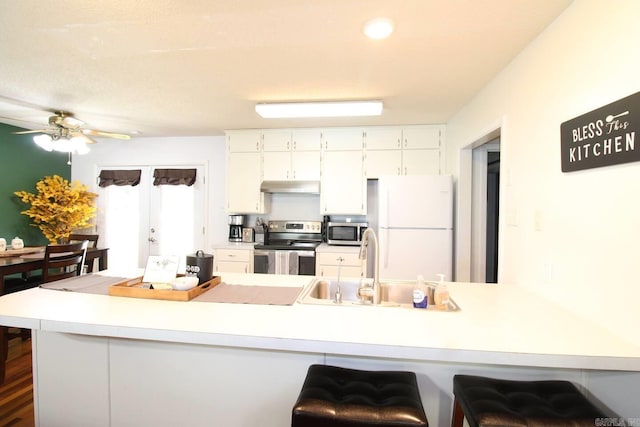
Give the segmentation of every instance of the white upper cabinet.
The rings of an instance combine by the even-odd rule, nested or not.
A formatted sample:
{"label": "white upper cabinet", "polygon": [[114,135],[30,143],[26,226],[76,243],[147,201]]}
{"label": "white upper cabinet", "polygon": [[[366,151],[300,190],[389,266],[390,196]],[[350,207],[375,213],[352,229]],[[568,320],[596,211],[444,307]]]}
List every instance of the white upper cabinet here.
{"label": "white upper cabinet", "polygon": [[323,131],[322,147],[323,149],[321,170],[321,209],[323,214],[366,214],[366,179],[364,175],[363,141],[364,141],[363,130],[356,128],[334,128]]}
{"label": "white upper cabinet", "polygon": [[294,129],[292,132],[292,151],[320,151],[321,147],[322,139],[322,129]]}
{"label": "white upper cabinet", "polygon": [[265,199],[265,194],[260,192],[260,186],[262,179],[261,133],[257,131],[231,131],[227,132],[227,148],[226,191],[227,213],[265,213],[268,209],[268,197]]}
{"label": "white upper cabinet", "polygon": [[322,130],[322,151],[339,151],[362,150],[364,142],[363,130],[359,128],[334,128]]}
{"label": "white upper cabinet", "polygon": [[227,209],[229,213],[268,213],[270,195],[260,192],[262,181],[321,181],[320,208],[322,214],[334,214],[357,215],[366,214],[367,197],[366,188],[367,179],[375,179],[387,175],[436,175],[442,173],[444,162],[444,125],[409,125],[405,126],[389,126],[283,129],[247,130],[227,131]]}
{"label": "white upper cabinet", "polygon": [[321,130],[304,129],[302,130],[265,130],[263,134],[263,180],[268,181],[295,180],[309,180],[318,181],[320,177],[320,160]]}
{"label": "white upper cabinet", "polygon": [[262,135],[263,149],[264,152],[287,151],[291,151],[291,138],[292,134],[290,130],[280,130],[277,129],[273,130],[266,130],[262,131]]}
{"label": "white upper cabinet", "polygon": [[375,179],[385,175],[423,175],[440,174],[442,169],[441,165],[442,159],[440,146],[444,131],[444,126],[438,125],[417,125],[419,126],[387,127],[371,127],[365,129],[365,173],[367,179]]}
{"label": "white upper cabinet", "polygon": [[261,152],[261,132],[258,130],[238,130],[240,131],[227,132],[227,137],[228,151],[232,153],[241,152]]}
{"label": "white upper cabinet", "polygon": [[440,135],[442,126],[433,125],[435,126],[420,126],[404,127],[402,131],[403,137],[403,149],[440,149]]}
{"label": "white upper cabinet", "polygon": [[373,127],[371,128],[366,128],[364,132],[365,138],[365,148],[368,150],[393,150],[402,148],[403,129],[399,127]]}

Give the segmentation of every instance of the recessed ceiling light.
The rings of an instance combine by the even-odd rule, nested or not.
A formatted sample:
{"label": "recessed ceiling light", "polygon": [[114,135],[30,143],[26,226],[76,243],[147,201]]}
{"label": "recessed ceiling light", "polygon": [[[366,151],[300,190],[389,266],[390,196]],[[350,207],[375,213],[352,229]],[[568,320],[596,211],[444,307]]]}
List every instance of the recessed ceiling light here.
{"label": "recessed ceiling light", "polygon": [[262,103],[255,106],[256,111],[262,118],[291,118],[314,117],[341,117],[370,116],[381,115],[383,106],[381,101],[375,100],[373,101],[334,101],[312,102],[272,103]]}
{"label": "recessed ceiling light", "polygon": [[378,40],[387,38],[391,35],[394,29],[394,24],[390,19],[384,18],[378,18],[368,21],[365,25],[363,31],[366,36],[372,39]]}

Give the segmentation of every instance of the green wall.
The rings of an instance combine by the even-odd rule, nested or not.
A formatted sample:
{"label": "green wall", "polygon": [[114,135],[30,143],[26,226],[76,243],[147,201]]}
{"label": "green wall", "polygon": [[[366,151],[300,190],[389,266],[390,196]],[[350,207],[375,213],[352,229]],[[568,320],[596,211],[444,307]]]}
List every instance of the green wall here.
{"label": "green wall", "polygon": [[30,218],[19,213],[29,207],[19,200],[13,193],[22,190],[35,193],[35,183],[45,176],[56,174],[70,180],[71,167],[67,165],[68,157],[67,153],[53,152],[47,152],[33,143],[33,135],[15,135],[11,133],[23,129],[0,123],[0,237],[4,237],[9,245],[13,237],[20,236],[28,246],[47,244],[46,240],[38,228],[30,225]]}

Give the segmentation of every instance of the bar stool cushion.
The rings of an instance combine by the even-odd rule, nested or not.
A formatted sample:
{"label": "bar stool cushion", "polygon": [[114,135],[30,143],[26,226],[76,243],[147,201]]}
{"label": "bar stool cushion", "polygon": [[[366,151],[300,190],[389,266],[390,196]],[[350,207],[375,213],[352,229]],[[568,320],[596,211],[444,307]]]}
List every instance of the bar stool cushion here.
{"label": "bar stool cushion", "polygon": [[292,427],[303,427],[338,426],[342,427],[374,425],[378,427],[390,426],[429,426],[420,396],[416,377],[413,372],[397,371],[365,371],[322,365],[311,365],[292,414]]}
{"label": "bar stool cushion", "polygon": [[557,380],[535,381],[519,381],[495,379],[477,376],[455,375],[453,380],[455,398],[461,407],[470,427],[487,426],[573,426],[594,426],[595,418],[606,416],[599,410],[570,382]]}

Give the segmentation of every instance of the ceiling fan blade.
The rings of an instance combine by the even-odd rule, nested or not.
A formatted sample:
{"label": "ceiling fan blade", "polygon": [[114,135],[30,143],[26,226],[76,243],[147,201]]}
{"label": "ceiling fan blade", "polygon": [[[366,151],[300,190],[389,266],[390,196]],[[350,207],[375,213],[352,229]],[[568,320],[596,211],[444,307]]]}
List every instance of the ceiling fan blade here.
{"label": "ceiling fan blade", "polygon": [[101,137],[105,137],[125,140],[129,140],[131,138],[129,135],[117,133],[108,132],[89,129],[82,129],[81,132],[86,135],[89,135]]}
{"label": "ceiling fan blade", "polygon": [[44,133],[51,134],[52,132],[51,130],[47,129],[42,129],[38,130],[30,130],[22,131],[12,132],[12,134],[18,134],[16,135],[25,134],[40,133]]}
{"label": "ceiling fan blade", "polygon": [[77,138],[82,140],[87,144],[93,144],[97,142],[80,131],[73,131],[69,133],[72,138]]}

